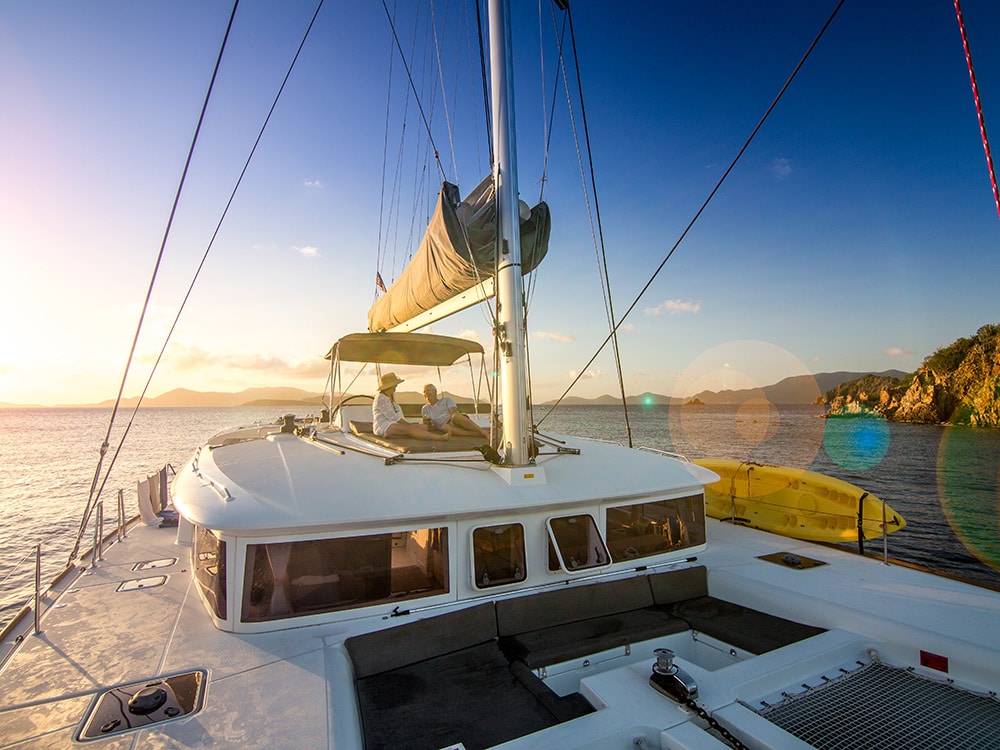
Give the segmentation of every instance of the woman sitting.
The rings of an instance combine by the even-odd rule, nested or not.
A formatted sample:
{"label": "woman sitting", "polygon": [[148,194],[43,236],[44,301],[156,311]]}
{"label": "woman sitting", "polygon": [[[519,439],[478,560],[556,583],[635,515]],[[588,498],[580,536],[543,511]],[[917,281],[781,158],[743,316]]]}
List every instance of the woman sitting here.
{"label": "woman sitting", "polygon": [[373,431],[376,436],[391,438],[412,438],[436,441],[447,441],[450,437],[450,432],[444,434],[433,432],[422,424],[408,422],[404,417],[401,409],[394,399],[396,387],[404,381],[391,372],[382,375],[380,379],[379,392],[372,404]]}

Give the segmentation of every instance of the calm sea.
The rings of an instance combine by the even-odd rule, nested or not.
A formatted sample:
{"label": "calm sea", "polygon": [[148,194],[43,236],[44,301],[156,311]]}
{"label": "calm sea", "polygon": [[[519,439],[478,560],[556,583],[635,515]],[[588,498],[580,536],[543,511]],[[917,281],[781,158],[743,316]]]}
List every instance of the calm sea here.
{"label": "calm sea", "polygon": [[[893,424],[872,419],[823,420],[816,406],[777,407],[752,403],[739,406],[634,407],[629,410],[633,445],[697,456],[729,457],[805,467],[847,480],[882,498],[907,519],[907,528],[889,537],[889,555],[945,573],[1000,587],[1000,430]],[[0,412],[0,623],[9,618],[30,595],[34,577],[33,548],[41,542],[43,551],[43,581],[52,578],[67,562],[91,486],[110,413],[101,409],[13,409]],[[124,488],[128,515],[136,513],[135,482],[167,463],[179,468],[210,435],[241,423],[272,422],[288,411],[287,407],[208,409],[149,409],[139,412],[102,492],[110,530],[118,488]],[[622,407],[566,406],[546,417],[544,408],[534,414],[542,434],[572,434],[627,443]],[[104,464],[105,472],[130,413],[120,414]],[[867,542],[868,551],[881,551],[881,541]]]}

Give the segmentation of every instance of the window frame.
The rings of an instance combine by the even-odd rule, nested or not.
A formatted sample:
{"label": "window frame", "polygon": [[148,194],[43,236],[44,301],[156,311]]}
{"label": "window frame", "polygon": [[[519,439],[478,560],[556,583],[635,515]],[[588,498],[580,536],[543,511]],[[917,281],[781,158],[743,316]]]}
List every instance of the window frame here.
{"label": "window frame", "polygon": [[[474,589],[482,591],[504,586],[511,586],[523,583],[528,577],[528,561],[525,524],[519,520],[493,523],[490,524],[475,526],[471,529],[469,537],[470,542],[471,574],[471,582]],[[485,585],[481,584],[478,573],[477,556],[478,549],[476,541],[476,534],[481,531],[502,528],[518,527],[520,531],[520,561],[522,572],[521,578],[507,579],[502,579],[496,582],[491,582]],[[517,562],[511,559],[512,563]]]}
{"label": "window frame", "polygon": [[[454,531],[447,523],[439,526],[408,529],[367,530],[363,533],[308,538],[249,540],[243,545],[240,588],[241,596],[239,611],[235,613],[241,629],[273,628],[276,624],[314,617],[330,617],[371,607],[397,605],[401,603],[452,595],[454,586],[452,553],[449,540]],[[384,596],[347,599],[341,587],[354,577],[353,585],[362,586],[367,595],[369,583],[358,579],[358,574],[378,572],[375,566],[359,564],[351,566],[332,564],[328,558],[324,569],[317,567],[316,572],[304,572],[305,576],[327,579],[316,582],[318,605],[304,604],[301,598],[296,602],[288,601],[285,610],[272,613],[268,608],[254,614],[253,607],[260,606],[261,600],[250,593],[255,586],[270,587],[273,595],[275,583],[273,568],[269,578],[256,578],[257,566],[262,564],[261,553],[267,560],[267,552],[259,553],[258,548],[266,548],[270,545],[317,545],[312,548],[305,546],[288,550],[283,570],[288,581],[282,581],[283,596],[290,598],[293,592],[288,566],[293,552],[298,551],[313,555],[334,553],[348,557],[355,556],[354,562],[364,562],[348,544],[337,550],[338,543],[361,540],[375,541],[382,536],[385,540],[385,550],[378,551],[388,553],[388,563],[385,567],[385,583],[389,592]],[[400,536],[406,540],[422,532],[427,534],[426,552],[441,555],[440,569],[427,574],[427,579],[436,581],[437,586],[393,593],[393,573],[410,566],[393,564],[396,541]],[[318,587],[328,587],[329,600],[322,602],[322,590]]]}
{"label": "window frame", "polygon": [[[545,523],[547,532],[549,559],[548,572],[557,573],[561,571],[570,575],[576,575],[587,574],[610,566],[613,561],[604,536],[599,525],[593,515],[589,512],[581,512],[568,515],[547,517]],[[566,564],[561,547],[556,536],[556,531],[553,527],[553,522],[565,520],[569,523],[573,522],[569,519],[587,518],[590,524],[588,531],[587,550],[589,560],[591,536],[591,529],[603,548],[604,561],[571,568]],[[551,555],[554,552],[560,568],[553,568],[551,564]],[[600,549],[597,556],[600,557]]]}
{"label": "window frame", "polygon": [[[704,493],[688,494],[676,497],[659,497],[640,499],[625,503],[606,504],[602,507],[606,543],[615,563],[632,564],[653,557],[687,552],[704,548],[706,544],[707,528]],[[693,521],[698,534],[694,540],[685,545],[668,547],[664,549],[630,557],[619,557],[613,549],[620,545],[613,540],[614,530],[619,527],[613,527],[608,514],[616,510],[624,510],[657,504],[672,503],[675,509],[683,502],[688,502],[692,504],[695,515]],[[672,536],[672,529],[668,529],[667,539]],[[648,523],[655,525],[662,522],[648,521]],[[683,533],[683,526],[677,533]]]}

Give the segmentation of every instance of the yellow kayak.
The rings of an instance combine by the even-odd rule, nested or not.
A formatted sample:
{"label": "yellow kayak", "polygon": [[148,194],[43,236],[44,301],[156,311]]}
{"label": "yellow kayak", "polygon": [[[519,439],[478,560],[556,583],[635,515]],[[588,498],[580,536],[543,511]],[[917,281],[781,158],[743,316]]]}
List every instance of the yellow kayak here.
{"label": "yellow kayak", "polygon": [[905,527],[906,521],[889,506],[880,499],[850,483],[824,474],[788,467],[726,459],[697,459],[692,462],[719,474],[721,479],[705,488],[707,514],[712,517],[806,541],[829,542],[857,542],[859,533],[859,508],[861,512],[861,529],[866,540],[883,536],[883,517],[885,533],[892,533]]}

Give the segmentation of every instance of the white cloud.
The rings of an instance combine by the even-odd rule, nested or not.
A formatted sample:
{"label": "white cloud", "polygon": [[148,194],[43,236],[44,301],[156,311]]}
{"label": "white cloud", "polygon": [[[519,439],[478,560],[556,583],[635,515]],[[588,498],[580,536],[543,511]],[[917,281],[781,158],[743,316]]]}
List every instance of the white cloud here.
{"label": "white cloud", "polygon": [[286,359],[280,356],[251,353],[222,353],[206,350],[200,347],[177,344],[171,346],[169,364],[172,369],[183,372],[201,372],[206,368],[217,368],[275,374],[287,378],[317,379],[329,373],[329,365],[322,357],[317,356],[294,359]]}
{"label": "white cloud", "polygon": [[[579,379],[584,380],[598,379],[602,377],[601,371],[599,370],[587,370],[581,375]],[[572,370],[568,373],[571,380],[575,380],[579,374],[578,371]]]}
{"label": "white cloud", "polygon": [[566,343],[575,341],[575,337],[563,334],[541,331],[535,331],[533,335],[537,338],[548,339]]}
{"label": "white cloud", "polygon": [[312,180],[306,179],[304,182],[304,186],[311,188],[321,189],[325,187],[320,180]]}
{"label": "white cloud", "polygon": [[889,356],[905,356],[911,354],[911,350],[898,347],[889,347],[882,351],[885,354]]}
{"label": "white cloud", "polygon": [[665,314],[672,315],[680,313],[687,313],[696,314],[700,311],[701,301],[694,302],[677,300],[667,300],[655,307],[648,307],[643,310],[646,315],[658,315]]}
{"label": "white cloud", "polygon": [[776,158],[772,161],[770,169],[775,178],[779,179],[783,179],[789,176],[792,172],[792,168],[790,160],[783,158]]}
{"label": "white cloud", "polygon": [[314,246],[306,246],[304,247],[294,247],[293,249],[305,257],[311,258],[320,257],[320,252],[318,248]]}

